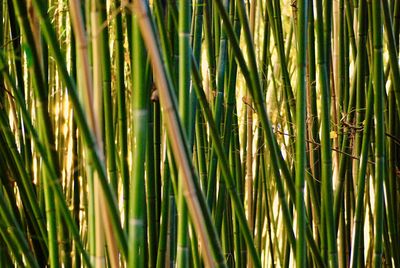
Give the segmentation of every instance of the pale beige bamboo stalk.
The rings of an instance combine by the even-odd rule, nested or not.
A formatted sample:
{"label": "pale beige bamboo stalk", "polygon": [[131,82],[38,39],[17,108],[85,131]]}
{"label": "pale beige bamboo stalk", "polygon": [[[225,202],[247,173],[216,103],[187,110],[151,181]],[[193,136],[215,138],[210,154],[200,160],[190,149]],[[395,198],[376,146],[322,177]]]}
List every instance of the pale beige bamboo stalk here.
{"label": "pale beige bamboo stalk", "polygon": [[253,41],[254,42],[255,27],[256,15],[257,0],[252,0],[250,5],[250,30],[252,35]]}
{"label": "pale beige bamboo stalk", "polygon": [[157,43],[155,37],[152,33],[152,28],[150,20],[147,14],[146,7],[142,0],[134,1],[133,11],[136,12],[140,29],[149,54],[150,60],[153,67],[155,80],[159,91],[160,101],[163,110],[165,125],[173,153],[175,159],[182,172],[184,195],[192,221],[200,240],[202,246],[204,255],[205,263],[207,267],[216,267],[213,262],[212,253],[209,247],[204,245],[210,245],[210,243],[200,205],[195,192],[194,177],[193,179],[189,160],[185,157],[186,153],[185,144],[180,138],[178,118],[173,111],[173,101],[169,91],[167,79],[164,72],[162,60],[157,47]]}
{"label": "pale beige bamboo stalk", "polygon": [[96,3],[96,0],[91,0],[91,30],[92,34],[91,36],[93,56],[92,58],[93,64],[93,89],[92,87],[93,97],[92,104],[96,130],[97,134],[97,143],[99,147],[101,154],[102,158],[104,157],[103,148],[103,142],[104,138],[102,134],[101,127],[103,124],[102,116],[103,112],[102,84],[102,80],[101,57],[101,42],[99,34],[99,27],[98,23],[100,15],[95,7]]}
{"label": "pale beige bamboo stalk", "polygon": [[[102,89],[101,62],[100,64],[101,52],[99,35],[92,33],[97,33],[98,29],[97,23],[99,15],[95,8],[95,0],[91,0],[91,30],[92,34],[91,38],[92,46],[93,76],[93,101],[92,103],[95,121],[96,131],[98,134],[97,141],[99,148],[101,157],[103,158],[103,136],[100,127],[103,123],[101,119],[102,117]],[[101,206],[103,202],[101,191],[101,187],[98,176],[98,172],[94,171],[93,185],[94,191],[94,209],[95,217],[94,221],[95,231],[95,251],[94,266],[100,268],[105,267],[106,262],[105,253],[105,242],[103,220],[103,211]]]}
{"label": "pale beige bamboo stalk", "polygon": [[[334,82],[332,88],[332,99],[333,117],[334,125],[332,126],[332,130],[338,132],[339,129],[337,117],[337,99],[340,99],[339,92],[340,79],[339,72],[339,51],[340,49],[339,38],[333,38],[333,80]],[[339,26],[340,20],[339,0],[333,0],[333,36],[338,37],[339,35]],[[334,152],[333,164],[334,171],[333,176],[338,175],[339,169],[339,152]],[[336,135],[333,140],[334,144],[334,147],[339,149],[338,135]]]}
{"label": "pale beige bamboo stalk", "polygon": [[[101,51],[101,42],[99,32],[100,25],[98,24],[100,15],[96,8],[96,1],[92,0],[91,5],[91,15],[92,39],[93,61],[93,99],[94,113],[98,135],[97,140],[102,160],[104,162],[104,157],[103,144],[104,138],[102,134],[101,127],[103,124],[103,99],[102,78]],[[95,221],[96,243],[95,252],[96,256],[95,263],[95,267],[106,267],[105,246],[106,246],[105,239],[105,235],[112,240],[112,236],[104,234],[111,229],[110,226],[106,226],[109,221],[105,211],[107,211],[104,195],[98,175],[97,171],[94,175],[94,184],[95,214],[96,216]],[[111,247],[116,243],[114,242],[109,243],[110,246],[110,258],[115,266],[115,262],[116,254],[115,249]]]}
{"label": "pale beige bamboo stalk", "polygon": [[78,62],[81,67],[82,72],[80,74],[82,77],[83,88],[82,92],[85,111],[88,117],[88,122],[91,129],[92,130],[97,141],[98,134],[97,129],[96,122],[94,119],[94,113],[92,104],[93,102],[93,94],[92,77],[90,71],[88,55],[88,42],[84,28],[82,15],[80,11],[79,0],[70,0],[70,15],[77,44],[77,48]]}

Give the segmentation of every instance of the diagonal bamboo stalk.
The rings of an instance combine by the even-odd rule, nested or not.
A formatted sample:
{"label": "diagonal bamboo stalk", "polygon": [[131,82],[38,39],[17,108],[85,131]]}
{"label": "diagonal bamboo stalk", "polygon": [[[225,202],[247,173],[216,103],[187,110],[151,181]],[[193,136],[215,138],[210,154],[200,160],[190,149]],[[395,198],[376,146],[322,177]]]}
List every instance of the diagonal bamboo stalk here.
{"label": "diagonal bamboo stalk", "polygon": [[[165,70],[161,60],[162,58],[158,49],[151,22],[148,16],[148,8],[142,0],[135,3],[135,11],[138,17],[138,21],[142,34],[145,43],[149,52],[150,59],[152,63],[159,91],[161,104],[164,110],[167,130],[174,156],[182,171],[185,201],[186,200],[191,218],[202,245],[211,245],[211,248],[204,246],[205,260],[208,266],[212,267],[217,266],[226,266],[225,261],[221,258],[222,254],[220,250],[219,242],[215,234],[215,230],[211,224],[206,227],[206,222],[210,222],[210,215],[205,205],[204,197],[199,191],[199,187],[196,183],[188,154],[187,148],[184,142],[184,137],[174,105],[174,101],[171,95],[171,87],[165,75]],[[216,239],[209,239],[212,237]]]}

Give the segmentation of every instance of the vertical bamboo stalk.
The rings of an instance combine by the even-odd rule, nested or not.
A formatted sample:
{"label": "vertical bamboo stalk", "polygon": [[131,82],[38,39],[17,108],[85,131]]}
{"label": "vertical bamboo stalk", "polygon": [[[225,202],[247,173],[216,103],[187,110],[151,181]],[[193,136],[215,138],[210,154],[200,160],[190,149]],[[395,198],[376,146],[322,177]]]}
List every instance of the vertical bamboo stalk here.
{"label": "vertical bamboo stalk", "polygon": [[132,18],[132,34],[133,54],[131,60],[133,73],[132,78],[133,89],[132,94],[132,120],[134,139],[132,146],[133,157],[132,158],[132,173],[130,186],[129,221],[129,250],[128,267],[141,267],[145,266],[146,242],[146,227],[145,223],[146,219],[145,186],[145,166],[148,122],[148,99],[149,95],[146,76],[146,60],[147,56],[145,50],[144,44],[138,23],[138,15],[135,14]]}
{"label": "vertical bamboo stalk", "polygon": [[[91,24],[93,59],[93,99],[91,104],[94,108],[94,117],[96,121],[95,125],[98,136],[98,141],[100,153],[103,155],[103,139],[104,139],[101,128],[103,124],[103,102],[102,93],[103,89],[102,82],[102,71],[100,62],[101,56],[101,41],[99,31],[100,26],[99,11],[97,7],[96,0],[92,0],[90,4],[91,14]],[[92,175],[93,177],[92,200],[94,208],[94,213],[93,217],[94,225],[94,234],[91,232],[94,237],[92,241],[92,249],[94,254],[93,265],[97,267],[105,267],[106,262],[105,249],[104,224],[103,225],[102,215],[104,212],[101,206],[100,197],[101,193],[101,189],[97,172],[95,170]]]}
{"label": "vertical bamboo stalk", "polygon": [[296,267],[306,267],[306,222],[304,198],[304,188],[306,172],[306,66],[307,44],[307,14],[308,6],[306,0],[301,0],[297,2],[297,16],[298,24],[297,33],[298,41],[297,64],[297,78],[296,119],[296,126],[297,130],[296,141],[296,199],[297,221],[296,256]]}
{"label": "vertical bamboo stalk", "polygon": [[[247,218],[249,225],[251,234],[254,235],[254,217],[253,182],[253,119],[252,101],[251,96],[248,90],[246,90],[246,114],[247,118],[246,123],[246,175],[247,205]],[[249,24],[253,45],[254,47],[255,21],[256,11],[257,5],[257,1],[255,0],[250,2],[250,11]],[[249,267],[251,268],[253,266],[249,258]]]}
{"label": "vertical bamboo stalk", "polygon": [[[191,60],[190,49],[190,23],[191,19],[190,8],[191,0],[181,0],[179,3],[179,24],[178,28],[179,34],[179,114],[186,137],[189,137],[190,125],[189,102],[191,65],[190,58]],[[179,213],[178,222],[178,233],[177,256],[177,267],[189,267],[189,237],[188,233],[189,227],[188,216],[186,202],[183,195],[183,187],[182,178],[183,174],[179,170],[178,181],[178,187],[179,191],[178,200],[178,209]],[[188,151],[192,151],[190,147]],[[188,143],[187,146],[191,146]]]}
{"label": "vertical bamboo stalk", "polygon": [[326,233],[329,256],[329,265],[336,267],[338,266],[337,259],[337,253],[334,216],[333,215],[333,208],[331,200],[333,200],[332,179],[332,161],[330,137],[330,109],[329,96],[330,88],[328,78],[328,70],[327,66],[328,62],[328,55],[329,55],[326,42],[327,37],[323,33],[323,29],[330,28],[323,25],[322,10],[322,0],[316,0],[316,12],[317,20],[316,24],[317,40],[318,63],[319,71],[319,77],[321,84],[321,126],[322,130],[321,141],[321,156],[322,164],[321,168],[322,182],[322,195],[323,199],[321,207],[323,213],[325,214],[323,218],[326,224]]}
{"label": "vertical bamboo stalk", "polygon": [[116,80],[118,115],[118,143],[120,151],[120,162],[119,167],[121,175],[123,196],[124,211],[125,219],[124,225],[126,230],[128,225],[129,205],[129,177],[128,154],[128,131],[126,101],[127,96],[125,86],[125,74],[124,45],[125,39],[123,33],[122,16],[120,8],[121,1],[117,0],[115,3],[116,7],[119,12],[115,20],[116,26],[115,32],[116,36],[115,38],[116,46],[115,54],[117,78]]}
{"label": "vertical bamboo stalk", "polygon": [[381,1],[373,0],[372,3],[372,25],[374,57],[373,58],[373,75],[374,97],[375,127],[375,161],[376,165],[375,172],[375,182],[374,233],[374,248],[373,267],[382,267],[383,239],[383,226],[384,208],[383,185],[385,174],[385,117],[383,112],[384,102],[384,93],[383,58],[383,37],[381,13]]}
{"label": "vertical bamboo stalk", "polygon": [[361,152],[361,160],[359,166],[359,170],[357,180],[357,191],[355,209],[353,238],[352,238],[350,263],[351,267],[361,267],[364,265],[363,260],[359,256],[363,256],[362,249],[362,227],[365,207],[364,203],[364,199],[366,183],[366,174],[368,157],[368,153],[370,145],[371,135],[371,128],[373,112],[373,99],[374,97],[372,89],[372,80],[370,80],[368,92],[368,98],[367,98],[365,126],[363,133],[362,147]]}

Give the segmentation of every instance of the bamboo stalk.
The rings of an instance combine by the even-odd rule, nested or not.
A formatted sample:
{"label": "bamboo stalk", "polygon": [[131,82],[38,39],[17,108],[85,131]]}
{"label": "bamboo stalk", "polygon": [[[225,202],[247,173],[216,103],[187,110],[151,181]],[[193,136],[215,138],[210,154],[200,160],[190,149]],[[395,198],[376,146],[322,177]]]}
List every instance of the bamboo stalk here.
{"label": "bamboo stalk", "polygon": [[382,51],[383,45],[383,39],[381,15],[381,1],[372,1],[372,27],[374,53],[373,62],[373,75],[374,97],[375,127],[375,138],[376,142],[375,149],[375,160],[376,164],[375,173],[375,187],[374,228],[374,242],[373,267],[382,267],[382,262],[383,244],[382,240],[383,230],[383,216],[384,212],[383,199],[383,183],[385,175],[385,129],[384,127],[385,121],[384,113],[382,112],[384,104],[383,61],[383,55]]}
{"label": "bamboo stalk", "polygon": [[[224,262],[221,258],[222,254],[217,251],[221,249],[215,235],[211,236],[206,235],[211,231],[205,226],[205,220],[210,222],[209,213],[204,205],[204,197],[198,192],[199,187],[193,179],[194,175],[191,170],[190,166],[190,162],[185,144],[178,141],[182,141],[183,134],[174,108],[170,90],[170,85],[165,75],[165,70],[161,63],[160,51],[157,48],[152,26],[149,19],[146,5],[141,1],[136,1],[136,11],[139,17],[138,21],[142,32],[144,41],[149,51],[150,60],[154,66],[155,77],[160,91],[160,100],[166,114],[167,125],[167,130],[175,158],[178,162],[182,170],[184,186],[184,194],[193,223],[200,238],[203,245],[211,245],[215,255],[216,265],[221,266],[225,266]],[[205,259],[208,266],[214,266],[212,259],[212,254],[210,248],[205,247]],[[208,226],[213,234],[216,234],[212,226]],[[215,236],[215,241],[209,238]],[[180,136],[182,139],[175,139]]]}
{"label": "bamboo stalk", "polygon": [[296,258],[296,267],[306,267],[306,223],[305,214],[304,189],[306,170],[306,100],[306,62],[307,40],[307,1],[299,1],[297,4],[298,15],[297,13],[298,27],[297,29],[298,45],[297,64],[298,68],[298,83],[296,105],[296,125],[297,129],[296,152],[296,197],[297,219]]}
{"label": "bamboo stalk", "polygon": [[[189,0],[180,1],[179,6],[179,23],[178,27],[179,41],[179,97],[178,101],[179,105],[179,114],[185,136],[190,139],[190,123],[189,102],[191,61],[190,54],[190,23],[191,19],[190,4]],[[179,210],[178,225],[177,264],[177,267],[188,267],[189,265],[189,224],[188,214],[186,202],[187,202],[184,198],[183,174],[180,169],[178,176],[178,212]],[[188,143],[186,145],[190,153],[192,150],[192,144]]]}

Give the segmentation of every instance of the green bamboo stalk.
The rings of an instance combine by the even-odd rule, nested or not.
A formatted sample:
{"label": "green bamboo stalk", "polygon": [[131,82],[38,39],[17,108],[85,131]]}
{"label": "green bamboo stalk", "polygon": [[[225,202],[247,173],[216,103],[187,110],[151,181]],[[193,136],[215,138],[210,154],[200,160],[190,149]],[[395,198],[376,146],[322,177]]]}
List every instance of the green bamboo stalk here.
{"label": "green bamboo stalk", "polygon": [[257,137],[257,141],[255,155],[256,160],[255,163],[255,168],[254,183],[255,189],[252,193],[252,197],[254,201],[253,210],[255,215],[253,221],[253,230],[254,240],[256,247],[257,251],[261,256],[261,240],[262,236],[260,231],[263,228],[261,227],[263,219],[262,210],[263,199],[262,176],[261,171],[262,173],[261,166],[261,155],[263,151],[263,140],[261,124],[258,123],[256,135]]}
{"label": "green bamboo stalk", "polygon": [[[308,130],[307,138],[310,140],[315,141],[315,143],[308,143],[308,148],[310,152],[308,156],[310,176],[306,177],[309,190],[312,202],[312,210],[307,214],[312,215],[313,219],[309,221],[315,226],[315,229],[320,230],[320,221],[321,217],[320,213],[321,209],[321,203],[319,199],[320,193],[320,185],[319,181],[321,177],[320,164],[319,129],[317,103],[316,80],[315,51],[314,20],[313,1],[308,1],[308,26],[307,34],[308,32],[307,43],[308,47],[307,52],[307,100]],[[318,231],[315,239],[318,244],[320,236]]]}
{"label": "green bamboo stalk", "polygon": [[128,265],[130,267],[141,267],[145,265],[145,251],[146,244],[145,240],[146,234],[145,217],[146,213],[145,192],[145,160],[148,125],[148,101],[149,91],[146,84],[146,61],[147,56],[145,52],[144,43],[140,31],[137,17],[133,15],[132,26],[133,32],[132,36],[133,50],[132,60],[133,72],[132,82],[134,86],[133,90],[132,107],[132,117],[134,129],[134,134],[135,140],[132,151],[134,152],[132,166],[133,173],[131,179],[130,187],[129,224],[129,237],[130,243]]}
{"label": "green bamboo stalk", "polygon": [[297,86],[298,84],[296,103],[296,127],[297,131],[296,144],[296,200],[297,222],[296,255],[296,267],[306,267],[306,223],[304,197],[304,189],[306,170],[306,61],[307,39],[307,1],[297,1],[297,18],[298,22],[297,35],[298,38],[297,67]]}
{"label": "green bamboo stalk", "polygon": [[176,198],[175,194],[176,190],[176,183],[178,175],[177,167],[174,159],[171,154],[171,150],[167,151],[168,162],[171,163],[170,166],[171,181],[170,184],[170,195],[168,196],[169,200],[169,208],[168,215],[169,223],[168,221],[169,234],[168,232],[169,238],[169,242],[168,240],[169,246],[168,253],[169,255],[165,257],[169,260],[169,266],[176,266],[177,231],[177,219]]}
{"label": "green bamboo stalk", "polygon": [[[124,40],[122,20],[122,15],[119,11],[115,21],[115,43],[116,41],[115,60],[117,77],[116,81],[118,114],[118,142],[120,153],[120,161],[119,166],[123,188],[124,212],[125,216],[129,214],[129,186],[128,151],[128,140],[126,98],[125,87],[124,66],[125,62],[124,57]],[[119,10],[122,1],[117,0],[115,3],[116,9]],[[124,227],[127,229],[128,224],[128,217],[125,217]]]}
{"label": "green bamboo stalk", "polygon": [[364,196],[366,184],[366,173],[368,157],[368,152],[370,144],[371,137],[370,136],[372,131],[371,126],[372,122],[374,97],[372,89],[372,80],[370,79],[369,87],[368,92],[366,116],[364,129],[363,134],[362,146],[361,153],[361,160],[359,166],[359,170],[357,180],[357,193],[355,209],[354,224],[354,231],[351,248],[352,248],[351,255],[350,263],[351,267],[362,267],[363,263],[360,263],[360,256],[362,256],[361,251],[362,229],[361,231],[363,220],[363,212],[365,208],[364,203]]}
{"label": "green bamboo stalk", "polygon": [[[271,232],[272,230],[272,221],[270,212],[271,210],[271,205],[269,199],[269,193],[267,185],[267,180],[265,179],[264,178],[263,183],[265,203],[265,207],[266,213],[265,211],[267,224],[268,241],[269,245],[268,244],[269,253],[271,257],[271,262],[273,267],[275,264],[275,257],[273,241],[273,237]],[[263,170],[264,176],[267,177],[268,173],[266,162],[266,156],[267,155],[263,154],[263,163],[264,161]]]}
{"label": "green bamboo stalk", "polygon": [[[334,89],[332,93],[334,111],[336,111],[334,119],[334,124],[333,131],[335,131],[337,137],[334,140],[334,146],[337,147],[342,141],[342,130],[339,123],[341,119],[343,112],[343,98],[345,89],[345,78],[344,80],[346,69],[344,48],[345,50],[345,33],[344,28],[346,27],[345,23],[344,4],[344,0],[340,0],[339,2],[334,2],[334,32],[333,35],[338,37],[333,39],[334,45],[334,52],[333,58],[334,64],[333,69],[335,78],[334,81]],[[340,158],[339,152],[337,152],[336,157],[337,163]],[[338,20],[335,20],[336,16]]]}
{"label": "green bamboo stalk", "polygon": [[[253,186],[253,148],[254,133],[253,132],[253,111],[251,106],[252,102],[251,96],[248,90],[246,90],[246,96],[245,94],[247,105],[245,106],[246,114],[246,161],[245,159],[246,167],[246,176],[247,204],[247,219],[249,223],[250,231],[253,237],[254,234],[254,219],[255,215],[254,211]],[[255,28],[256,5],[257,1],[251,1],[250,6],[249,23],[250,37],[254,47],[255,42],[254,38]],[[248,264],[250,268],[254,267],[250,258]]]}
{"label": "green bamboo stalk", "polygon": [[206,44],[207,52],[207,61],[209,65],[209,85],[212,91],[216,89],[216,63],[215,61],[217,57],[216,56],[216,51],[215,53],[216,48],[213,40],[215,41],[220,39],[215,39],[216,38],[213,34],[212,29],[213,25],[212,23],[213,15],[213,11],[214,5],[213,5],[211,0],[206,0],[205,2],[204,17],[204,36]]}
{"label": "green bamboo stalk", "polygon": [[208,151],[204,140],[204,124],[205,124],[202,116],[201,113],[197,113],[196,134],[196,141],[198,160],[197,158],[198,164],[198,170],[200,183],[202,187],[203,192],[207,192],[207,184],[208,180],[207,171],[207,166],[206,162],[207,156]]}
{"label": "green bamboo stalk", "polygon": [[321,84],[321,126],[322,130],[321,141],[321,158],[322,164],[321,168],[322,182],[322,189],[323,203],[321,204],[321,208],[326,217],[322,218],[326,220],[326,228],[329,256],[329,266],[334,267],[338,267],[337,258],[337,253],[335,229],[332,203],[329,201],[333,199],[332,186],[332,162],[330,138],[330,118],[329,89],[327,62],[328,57],[327,50],[323,34],[322,1],[318,0],[316,2],[317,19],[316,23],[317,41],[318,64],[319,70],[319,77]]}
{"label": "green bamboo stalk", "polygon": [[[242,246],[243,236],[241,236],[241,235],[238,218],[236,216],[233,220],[234,236],[234,240],[235,264],[238,266],[242,265],[243,261],[242,256]],[[238,135],[234,134],[232,136],[232,140],[230,154],[230,161],[232,169],[233,170],[238,171],[239,169],[239,165],[237,165],[238,153],[236,153],[234,149],[235,147],[235,141],[237,136]],[[234,206],[232,201],[231,203],[232,209],[230,210],[234,211]],[[237,173],[236,174],[234,178],[236,182],[237,178],[238,179],[237,177],[239,177]],[[238,187],[238,193],[240,188],[242,187]],[[241,198],[241,196],[239,193],[239,198]]]}
{"label": "green bamboo stalk", "polygon": [[148,267],[156,267],[157,241],[157,229],[158,225],[157,220],[157,215],[156,194],[157,196],[156,187],[155,173],[154,144],[153,138],[154,136],[154,126],[153,105],[150,106],[149,95],[147,99],[148,103],[148,136],[146,148],[146,189],[146,203],[148,208],[147,213],[147,222],[148,260]]}
{"label": "green bamboo stalk", "polygon": [[[104,116],[104,129],[105,133],[104,137],[105,141],[105,147],[108,175],[112,186],[115,192],[118,186],[117,178],[115,146],[114,127],[112,109],[113,105],[111,93],[111,68],[110,55],[107,12],[107,0],[95,0],[95,8],[99,14],[97,24],[98,22],[101,27],[98,32],[92,33],[96,36],[98,35],[100,41],[101,61],[102,82],[103,94]],[[105,28],[101,25],[105,24]]]}
{"label": "green bamboo stalk", "polygon": [[166,157],[164,162],[163,179],[163,192],[162,196],[163,196],[161,212],[161,216],[162,220],[160,226],[160,231],[158,247],[156,267],[158,268],[165,267],[166,261],[167,242],[168,228],[168,222],[169,194],[172,189],[170,179],[169,177],[170,175],[169,163]]}
{"label": "green bamboo stalk", "polygon": [[157,244],[160,237],[160,231],[162,208],[162,173],[161,169],[162,165],[161,146],[162,133],[161,126],[161,111],[159,101],[153,101],[154,121],[154,135],[153,139],[154,145],[154,170],[156,194],[155,198],[156,208],[156,219],[157,223],[156,229],[157,235],[156,240],[157,238]]}
{"label": "green bamboo stalk", "polygon": [[[217,109],[214,110],[215,119],[221,121],[216,125],[222,124],[221,132],[223,133],[223,146],[227,155],[230,155],[230,145],[233,128],[233,116],[236,103],[235,99],[236,89],[235,85],[237,80],[237,65],[235,61],[230,47],[227,48],[226,39],[226,33],[224,29],[222,29],[221,38],[220,57],[221,61],[219,63],[221,69],[218,71],[218,90],[221,91],[222,95],[225,95],[224,91],[227,91],[225,103],[227,107],[224,109],[218,108],[224,111],[225,117],[223,121],[219,118]],[[234,205],[226,206],[226,188],[224,180],[219,180],[219,189],[217,207],[215,213],[217,230],[220,234],[223,220],[223,218],[219,216],[224,214],[225,208],[230,208]],[[238,16],[234,3],[229,6],[231,19]],[[235,218],[232,224],[233,232],[238,233],[237,238],[241,237]],[[235,30],[236,34],[240,35],[240,24],[236,19],[235,24]],[[226,233],[225,238],[228,239],[233,237]],[[220,80],[224,78],[224,84],[223,89]],[[241,254],[236,243],[236,248],[238,252],[237,255]],[[221,170],[218,171],[218,176],[221,176]],[[223,3],[227,8],[228,3]],[[213,152],[215,155],[215,151],[213,148]],[[242,252],[245,253],[245,248]],[[224,59],[222,62],[222,56]],[[234,170],[233,166],[231,170]]]}
{"label": "green bamboo stalk", "polygon": [[[223,108],[224,92],[224,85],[226,70],[227,47],[226,40],[226,35],[225,31],[221,30],[219,35],[218,58],[216,80],[216,87],[215,89],[216,93],[214,105],[214,115],[217,126],[222,123]],[[217,159],[214,147],[212,149],[210,157],[209,172],[208,177],[210,178],[208,182],[207,192],[208,206],[213,210],[216,198],[216,192],[217,184],[216,176],[217,168]],[[224,1],[225,8],[228,8],[228,1]],[[217,227],[217,231],[219,231],[219,227]]]}
{"label": "green bamboo stalk", "polygon": [[[371,81],[369,83],[367,103],[366,105],[367,109],[365,117],[364,132],[362,138],[360,133],[356,133],[355,144],[355,150],[356,155],[361,155],[361,161],[354,161],[354,176],[356,176],[357,194],[355,207],[354,226],[354,234],[352,238],[350,264],[353,267],[363,266],[363,262],[362,245],[360,229],[362,222],[364,208],[363,204],[364,196],[367,154],[368,150],[368,144],[370,140],[370,122],[372,114],[372,110],[373,100],[369,97],[373,98],[372,93],[372,86]],[[362,109],[364,100],[365,82],[365,73],[368,69],[365,65],[367,64],[367,53],[365,53],[365,49],[367,34],[367,29],[368,25],[366,20],[367,10],[366,4],[363,0],[360,4],[358,17],[359,23],[358,36],[359,34],[358,42],[359,48],[358,46],[359,55],[357,58],[357,68],[360,72],[357,72],[357,104],[356,125],[358,126],[364,118]]]}
{"label": "green bamboo stalk", "polygon": [[385,176],[385,119],[383,111],[384,103],[384,89],[385,91],[383,72],[383,55],[382,51],[383,47],[383,38],[381,12],[381,2],[374,0],[372,3],[372,26],[374,55],[373,60],[373,75],[374,97],[375,127],[375,161],[376,165],[375,172],[375,186],[374,229],[374,248],[373,267],[382,267],[382,256],[383,250],[382,245],[384,204],[383,189],[383,184]]}
{"label": "green bamboo stalk", "polygon": [[[359,10],[359,22],[358,26],[359,30],[358,34],[359,36],[357,44],[357,48],[361,53],[360,57],[357,57],[355,72],[348,97],[347,110],[347,114],[346,118],[347,122],[353,122],[355,117],[357,121],[357,114],[353,111],[356,109],[362,109],[361,104],[364,98],[362,91],[364,87],[362,84],[362,80],[364,76],[363,68],[365,67],[365,58],[363,46],[365,46],[366,20],[365,11],[362,6]],[[334,214],[335,222],[338,222],[340,210],[339,207],[343,194],[343,190],[345,183],[344,179],[348,164],[350,162],[348,155],[351,155],[350,144],[351,139],[350,132],[352,131],[352,127],[346,126],[343,131],[349,133],[343,134],[341,140],[341,151],[345,153],[340,156],[339,163],[339,179],[337,183],[337,189],[335,193]]]}
{"label": "green bamboo stalk", "polygon": [[[345,27],[344,30],[344,56],[345,66],[349,66],[350,62],[350,47],[349,36],[348,31],[349,33],[348,27]],[[344,74],[344,78],[345,82],[344,89],[349,88],[350,82],[350,72],[349,68],[345,68]],[[348,90],[344,90],[344,91],[341,98],[343,99],[342,105],[343,107],[347,107],[348,106],[349,94]]]}
{"label": "green bamboo stalk", "polygon": [[[229,154],[230,144],[233,144],[233,141],[231,141],[233,134],[234,112],[237,102],[236,104],[235,96],[237,91],[235,86],[237,82],[237,64],[234,58],[234,53],[231,46],[229,46],[228,63],[229,63],[228,70],[229,73],[227,79],[226,92],[227,90],[226,99],[226,115],[224,121],[224,127],[223,132],[225,153]],[[237,36],[240,36],[240,28],[241,30],[240,24],[237,18],[238,14],[236,10],[234,5],[232,3],[231,8],[231,17],[236,18],[233,26],[235,32]]]}
{"label": "green bamboo stalk", "polygon": [[49,175],[47,171],[43,171],[45,199],[46,211],[46,217],[48,233],[49,249],[49,265],[52,267],[59,267],[59,260],[57,231],[56,229],[57,225],[56,220],[56,205],[54,201],[54,197],[53,190],[50,185],[51,181],[50,173]]}
{"label": "green bamboo stalk", "polygon": [[[190,137],[190,120],[191,120],[189,112],[190,74],[191,69],[190,44],[190,25],[191,19],[190,4],[189,0],[179,1],[179,23],[178,27],[179,39],[179,114],[182,124],[183,130],[187,137]],[[178,225],[177,264],[177,267],[189,267],[189,237],[188,233],[189,227],[189,222],[187,208],[183,193],[183,189],[184,189],[182,181],[183,180],[181,171],[179,171],[178,178],[178,212],[179,210]],[[186,145],[189,149],[189,153],[192,151],[190,143]]]}
{"label": "green bamboo stalk", "polygon": [[[396,147],[395,142],[392,138],[388,143],[388,178],[385,182],[385,189],[388,193],[387,213],[392,239],[391,249],[392,251],[391,255],[393,255],[394,263],[398,263],[399,257],[394,253],[398,251],[399,246],[398,241],[399,232],[396,225],[397,213],[396,208],[393,208],[393,204],[397,204],[398,198],[395,190],[397,186],[395,175]],[[394,92],[390,89],[388,97],[389,101],[388,128],[389,135],[393,135],[396,131],[397,117],[396,119],[395,103]]]}
{"label": "green bamboo stalk", "polygon": [[[356,126],[360,125],[364,119],[364,113],[363,108],[365,108],[365,78],[366,74],[365,73],[368,69],[366,65],[368,61],[367,60],[367,55],[365,49],[367,34],[367,27],[368,27],[366,15],[367,11],[366,4],[364,1],[360,2],[359,13],[358,17],[359,21],[358,28],[359,26],[358,33],[358,42],[360,54],[357,58],[357,69],[359,70],[357,73],[357,102],[356,107],[357,111],[356,116]],[[362,138],[361,133],[356,133],[355,144],[355,154],[358,156],[361,150]],[[358,161],[352,161],[356,164],[353,169],[354,171],[354,175],[357,176],[358,172]],[[355,182],[358,184],[358,181]]]}

